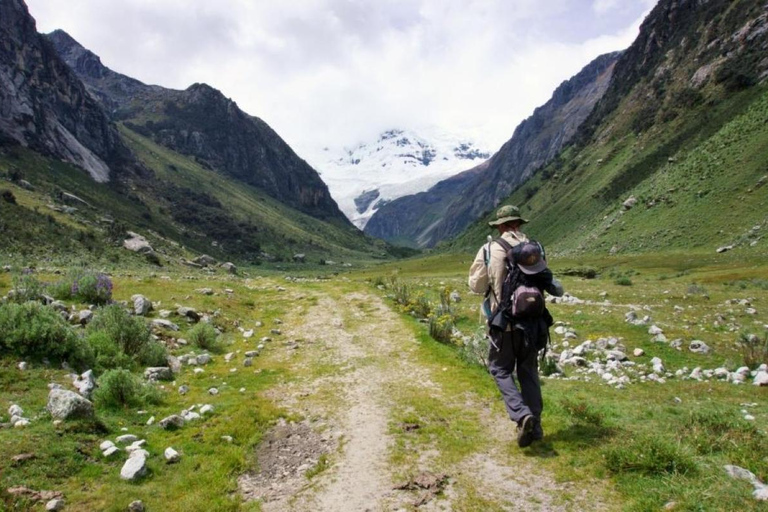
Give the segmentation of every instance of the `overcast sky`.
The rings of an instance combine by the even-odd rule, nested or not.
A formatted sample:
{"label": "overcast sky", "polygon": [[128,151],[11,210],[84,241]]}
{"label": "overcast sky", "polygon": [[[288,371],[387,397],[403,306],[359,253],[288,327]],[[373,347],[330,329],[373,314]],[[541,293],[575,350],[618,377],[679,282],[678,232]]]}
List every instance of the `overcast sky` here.
{"label": "overcast sky", "polygon": [[636,36],[639,24],[656,1],[652,0],[134,0],[26,0],[41,33],[61,28],[101,57],[103,63],[114,70],[152,84],[182,89],[201,81],[220,89],[250,114],[263,118],[301,154],[326,145],[350,145],[368,140],[385,129],[435,127],[473,138],[493,152],[511,136],[516,125],[550,97],[555,87],[602,53],[626,48]]}

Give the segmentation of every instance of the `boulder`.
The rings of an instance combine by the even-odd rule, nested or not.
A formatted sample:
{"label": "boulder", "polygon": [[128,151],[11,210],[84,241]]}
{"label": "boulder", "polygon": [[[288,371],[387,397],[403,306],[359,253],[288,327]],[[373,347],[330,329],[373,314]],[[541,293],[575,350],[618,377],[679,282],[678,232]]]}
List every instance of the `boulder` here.
{"label": "boulder", "polygon": [[755,376],[753,382],[754,385],[759,386],[768,386],[768,372],[764,371],[759,371]]}
{"label": "boulder", "polygon": [[23,409],[19,406],[15,404],[12,404],[8,410],[8,414],[11,416],[23,416]]}
{"label": "boulder", "polygon": [[151,381],[171,381],[174,377],[172,369],[169,367],[149,367],[145,369],[144,376],[145,379]]}
{"label": "boulder", "polygon": [[49,394],[47,409],[54,419],[66,420],[76,418],[92,418],[94,414],[94,408],[92,403],[78,394],[71,391],[59,389],[52,389]]}
{"label": "boulder", "polygon": [[629,198],[625,200],[622,204],[622,206],[625,210],[629,210],[635,206],[637,202],[637,200],[634,196],[630,196]]}
{"label": "boulder", "polygon": [[137,294],[131,297],[133,304],[134,314],[138,316],[144,316],[151,311],[152,311],[153,307],[151,301],[143,295]]}
{"label": "boulder", "polygon": [[126,434],[119,436],[116,438],[116,442],[122,444],[128,444],[136,442],[139,438],[135,435],[131,434]]}
{"label": "boulder", "polygon": [[136,233],[128,231],[127,234],[129,238],[125,239],[123,243],[124,248],[133,252],[142,253],[140,254],[154,253],[153,249],[147,240],[142,236]]}
{"label": "boulder", "polygon": [[177,308],[177,314],[182,317],[188,318],[196,322],[200,320],[201,316],[195,309],[188,307],[181,306]]}
{"label": "boulder", "polygon": [[51,500],[46,503],[45,510],[48,511],[60,511],[64,509],[64,500],[56,498]]}
{"label": "boulder", "polygon": [[93,375],[93,370],[88,370],[79,376],[72,384],[78,389],[78,393],[87,399],[90,399],[93,391],[96,387],[96,381]]}
{"label": "boulder", "polygon": [[701,340],[693,340],[689,345],[689,350],[694,353],[707,354],[710,352],[710,348]]}
{"label": "boulder", "polygon": [[192,262],[203,267],[212,266],[216,264],[215,258],[205,254],[197,257],[192,260]]}
{"label": "boulder", "polygon": [[184,419],[178,415],[173,415],[160,420],[159,424],[163,429],[168,430],[174,430],[183,427],[184,423]]}
{"label": "boulder", "polygon": [[145,508],[143,502],[140,500],[136,500],[130,503],[128,508],[129,512],[145,512]]}
{"label": "boulder", "polygon": [[142,450],[134,451],[123,466],[120,473],[120,477],[125,480],[134,481],[145,475],[147,471],[146,460],[146,451]]}
{"label": "boulder", "polygon": [[237,274],[238,269],[237,268],[234,264],[230,262],[225,262],[227,263],[223,263],[220,267],[224,270],[231,274]]}
{"label": "boulder", "polygon": [[77,318],[77,323],[81,325],[85,325],[89,323],[93,318],[93,312],[90,310],[81,310],[77,315],[76,320]]}

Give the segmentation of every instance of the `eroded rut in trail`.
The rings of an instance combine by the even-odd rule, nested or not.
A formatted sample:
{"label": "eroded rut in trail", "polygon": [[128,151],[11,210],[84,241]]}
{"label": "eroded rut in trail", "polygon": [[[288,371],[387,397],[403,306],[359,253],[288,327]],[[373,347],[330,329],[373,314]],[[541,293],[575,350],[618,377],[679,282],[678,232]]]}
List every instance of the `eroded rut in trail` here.
{"label": "eroded rut in trail", "polygon": [[[427,390],[433,400],[453,400],[431,379],[429,370],[419,364],[413,349],[419,343],[403,321],[375,294],[356,292],[337,299],[328,294],[319,295],[317,305],[301,311],[286,324],[297,327],[287,330],[284,343],[269,356],[288,361],[294,377],[271,392],[270,396],[290,413],[302,417],[302,422],[282,422],[266,437],[257,450],[258,471],[242,476],[239,481],[241,494],[248,500],[261,500],[263,511],[356,511],[418,510],[427,511],[477,509],[468,505],[467,491],[481,495],[484,503],[493,503],[491,510],[518,510],[523,504],[527,510],[598,510],[605,507],[557,483],[521,454],[510,461],[503,451],[514,440],[514,430],[506,417],[485,408],[476,400],[466,400],[462,413],[476,420],[491,438],[498,439],[498,448],[475,453],[448,467],[434,468],[432,464],[438,454],[430,445],[414,446],[419,474],[412,483],[394,481],[399,469],[390,460],[393,438],[391,433],[396,391],[415,386]],[[416,485],[420,479],[435,482],[433,487]],[[560,496],[565,491],[572,497],[567,507]],[[319,366],[326,368],[324,372],[316,371]]]}

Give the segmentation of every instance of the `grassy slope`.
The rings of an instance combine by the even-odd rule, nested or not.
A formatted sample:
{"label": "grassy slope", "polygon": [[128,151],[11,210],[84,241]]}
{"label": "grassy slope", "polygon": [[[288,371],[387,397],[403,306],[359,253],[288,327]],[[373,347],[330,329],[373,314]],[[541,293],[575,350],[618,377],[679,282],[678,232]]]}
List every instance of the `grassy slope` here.
{"label": "grassy slope", "polygon": [[[560,253],[589,252],[607,253],[614,246],[618,252],[643,252],[651,250],[696,250],[707,251],[745,239],[753,225],[764,225],[768,221],[764,207],[768,200],[768,187],[756,187],[757,182],[768,173],[765,162],[768,154],[768,87],[749,89],[714,105],[691,110],[669,123],[662,124],[639,136],[632,134],[591,144],[580,151],[572,148],[564,153],[560,161],[540,172],[505,202],[521,205],[531,222],[525,229]],[[447,246],[457,249],[467,249],[481,243],[488,229],[484,218]],[[639,203],[629,212],[622,212],[621,203],[633,194]],[[765,243],[761,241],[754,250],[765,253]],[[529,190],[537,190],[529,200],[525,199]]]}

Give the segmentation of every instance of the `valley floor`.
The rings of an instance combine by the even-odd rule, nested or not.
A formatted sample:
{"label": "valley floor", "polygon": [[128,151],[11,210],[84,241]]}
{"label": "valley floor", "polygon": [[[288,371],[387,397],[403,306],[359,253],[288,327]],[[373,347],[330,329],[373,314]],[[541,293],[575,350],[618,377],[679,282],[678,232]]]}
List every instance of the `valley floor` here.
{"label": "valley floor", "polygon": [[[740,328],[765,336],[767,302],[763,260],[694,264],[687,258],[600,261],[598,280],[564,276],[566,288],[583,301],[550,306],[563,327],[553,335],[553,349],[560,353],[585,341],[614,335],[626,349],[637,368],[647,368],[652,357],[660,355],[666,367],[666,382],[652,382],[629,372],[627,385],[612,384],[584,368],[566,367],[566,378],[544,378],[544,441],[524,451],[516,446],[514,425],[509,421],[490,375],[466,353],[467,341],[478,329],[477,298],[464,293],[465,255],[398,263],[362,272],[328,277],[241,277],[171,269],[167,275],[115,273],[114,299],[127,300],[136,292],[151,298],[157,310],[188,306],[210,315],[222,330],[223,346],[206,366],[183,366],[172,382],[162,384],[163,402],[142,409],[98,410],[96,424],[54,424],[45,409],[50,382],[72,390],[70,372],[35,360],[20,371],[18,357],[0,357],[0,423],[7,421],[5,408],[18,403],[31,423],[24,428],[0,428],[0,509],[40,510],[46,501],[17,489],[60,491],[68,510],[125,510],[133,500],[142,500],[147,510],[379,511],[630,510],[761,510],[748,482],[730,478],[722,468],[726,463],[744,467],[764,482],[768,476],[767,388],[687,376],[693,367],[738,369],[743,364],[736,340]],[[425,322],[393,299],[395,282],[407,283],[415,299],[435,303],[437,290],[458,290],[464,299],[454,305],[458,328],[465,334],[464,348],[434,341]],[[147,441],[148,475],[134,483],[118,477],[126,457],[104,458],[98,445],[127,432]],[[629,309],[648,313],[668,336],[685,339],[683,351],[651,340],[649,325],[629,325],[624,319]],[[170,432],[147,419],[160,418],[212,404],[214,412]],[[192,324],[172,315],[182,330],[158,332],[176,357],[201,350],[181,344]],[[714,349],[706,356],[689,352],[686,344],[695,337],[704,340]],[[182,455],[175,465],[162,460],[165,447],[172,447]],[[0,273],[0,294],[8,293],[12,279]],[[740,304],[731,300],[748,300],[753,313]],[[40,269],[41,279],[57,279]],[[249,362],[247,351],[261,351]],[[673,374],[686,367],[685,377]]]}

